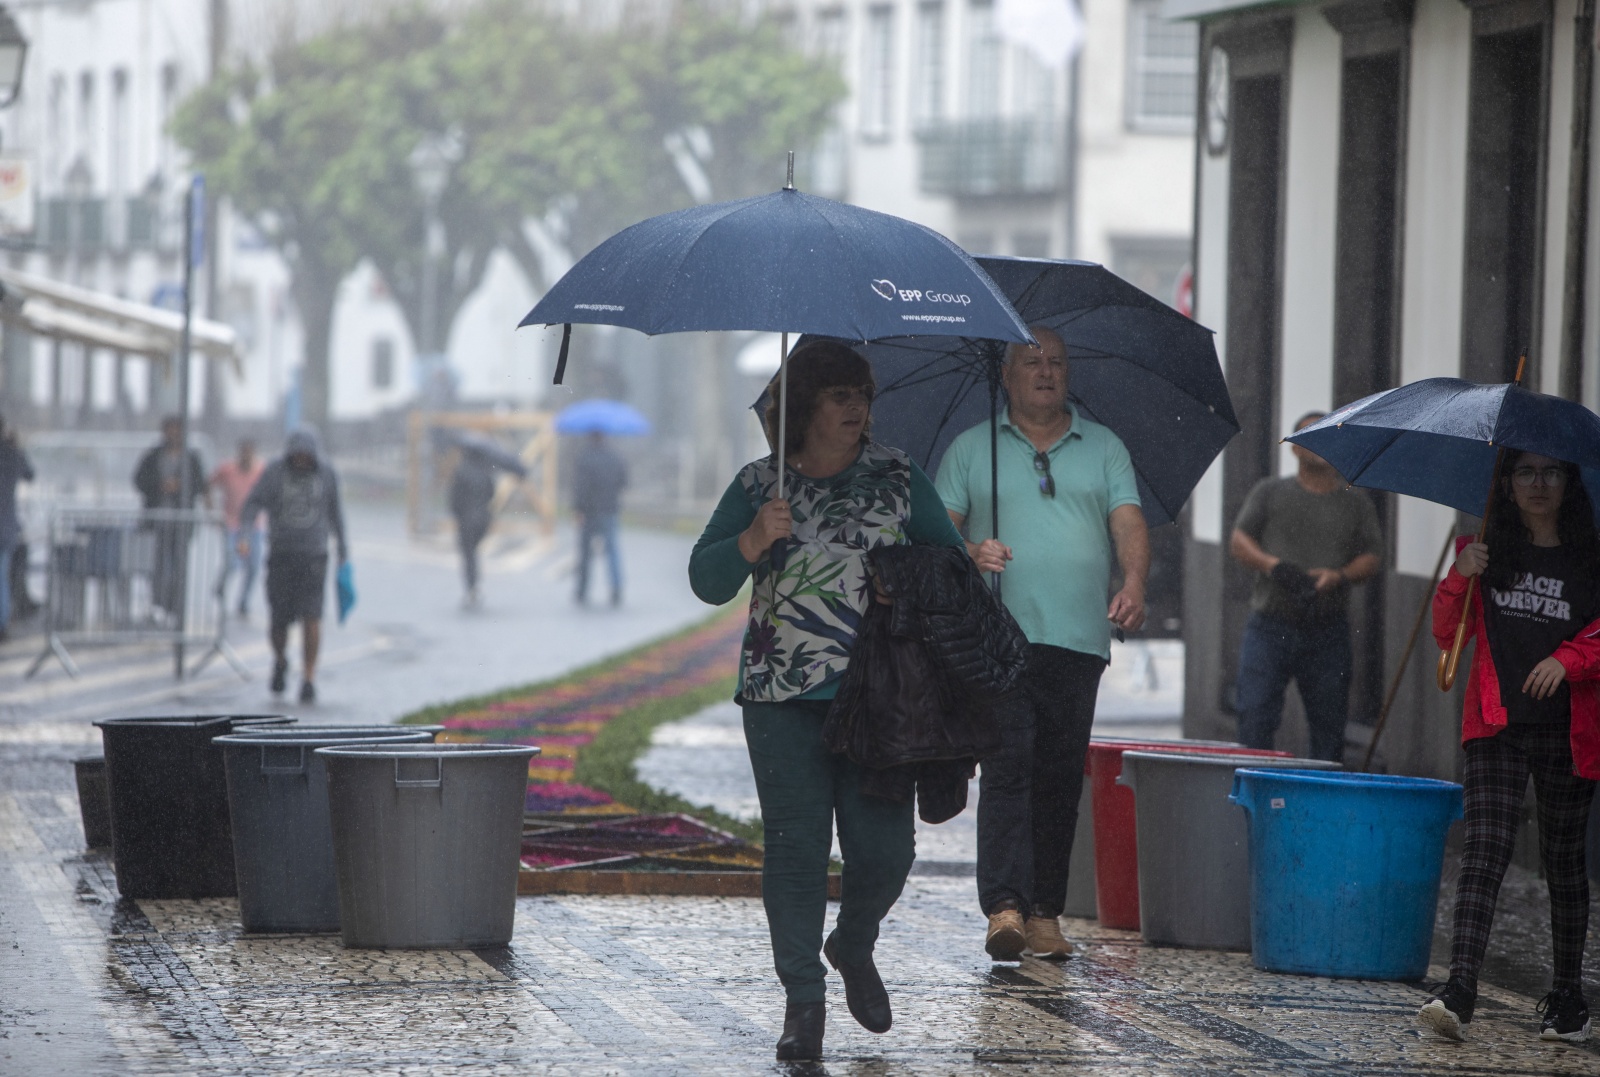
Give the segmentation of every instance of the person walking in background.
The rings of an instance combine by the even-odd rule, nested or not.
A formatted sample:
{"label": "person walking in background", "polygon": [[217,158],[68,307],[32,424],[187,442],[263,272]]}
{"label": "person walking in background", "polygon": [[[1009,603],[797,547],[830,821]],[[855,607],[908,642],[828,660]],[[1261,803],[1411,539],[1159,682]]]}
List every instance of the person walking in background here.
{"label": "person walking in background", "polygon": [[1580,979],[1590,910],[1585,848],[1590,809],[1600,769],[1600,545],[1591,501],[1576,465],[1531,453],[1512,453],[1490,509],[1484,543],[1465,535],[1457,540],[1458,557],[1433,597],[1433,634],[1441,649],[1450,649],[1464,610],[1469,579],[1482,579],[1467,615],[1467,640],[1476,640],[1463,708],[1465,836],[1454,913],[1449,980],[1436,989],[1418,1013],[1423,1025],[1458,1041],[1475,1010],[1478,983],[1501,885],[1521,825],[1530,775],[1536,796],[1540,855],[1549,894],[1553,951],[1553,987],[1538,1006],[1542,1039],[1580,1042],[1589,1038],[1590,1021]]}
{"label": "person walking in background", "polygon": [[480,603],[478,550],[491,524],[491,510],[496,488],[495,467],[486,454],[469,445],[463,448],[449,487],[449,506],[455,522],[465,587],[464,608],[476,608]]}
{"label": "person walking in background", "polygon": [[300,702],[309,703],[316,701],[315,677],[320,644],[320,631],[327,587],[328,545],[331,537],[341,566],[349,557],[337,477],[331,465],[322,459],[316,434],[303,425],[288,436],[283,457],[267,466],[241,508],[241,519],[249,520],[264,512],[268,519],[268,554],[266,562],[266,594],[270,612],[269,639],[275,656],[270,686],[274,695],[285,691],[288,670],[287,643],[289,626],[299,620],[302,630],[303,664]]}
{"label": "person walking in background", "polygon": [[31,463],[19,444],[15,433],[5,427],[4,421],[0,419],[0,642],[7,641],[12,608],[11,578],[11,560],[21,540],[21,525],[16,503],[17,486],[19,482],[34,480],[34,473]]}
{"label": "person walking in background", "polygon": [[[1312,758],[1343,762],[1352,665],[1348,608],[1349,589],[1380,570],[1381,535],[1376,513],[1368,496],[1352,489],[1330,464],[1303,446],[1290,446],[1299,466],[1294,476],[1262,479],[1249,493],[1232,530],[1229,551],[1237,561],[1258,573],[1241,646],[1236,692],[1240,742],[1251,748],[1272,749],[1281,719],[1287,685],[1293,679],[1305,704]],[[1323,412],[1310,412],[1294,423],[1296,431],[1324,417]]]}
{"label": "person walking in background", "polygon": [[580,606],[587,602],[592,551],[596,541],[604,543],[611,586],[611,605],[620,605],[622,598],[622,574],[618,537],[618,517],[621,494],[628,484],[627,465],[599,432],[590,434],[577,454],[573,469],[574,508],[578,518],[578,558],[575,599]]}
{"label": "person walking in background", "polygon": [[226,585],[236,565],[243,569],[243,580],[237,605],[239,617],[248,617],[250,599],[262,560],[264,536],[258,518],[241,519],[240,509],[249,493],[263,472],[265,465],[256,454],[254,441],[243,439],[237,443],[236,456],[219,464],[210,475],[209,484],[220,491],[227,543],[222,577],[218,584],[218,595],[226,602]]}
{"label": "person walking in background", "polygon": [[[1005,543],[993,537],[990,429],[987,421],[958,435],[943,458],[936,482],[951,521],[967,534],[967,548],[982,571],[1003,574],[1002,599],[1030,641],[1021,690],[1000,712],[1002,750],[980,763],[977,874],[980,907],[988,919],[985,949],[994,960],[1018,960],[1024,951],[1058,960],[1072,951],[1060,928],[1087,749],[1101,675],[1109,661],[1111,628],[1135,632],[1145,622],[1144,597],[1150,562],[1149,541],[1129,452],[1112,430],[1082,417],[1068,399],[1070,373],[1066,349],[1059,335],[1044,326],[1032,326],[1038,345],[1013,344],[1006,350],[1003,380],[1009,407],[997,417],[999,496]],[[1109,602],[1113,553],[1122,571],[1122,585]]]}
{"label": "person walking in background", "polygon": [[[961,546],[932,484],[905,454],[869,439],[873,376],[868,362],[844,344],[822,340],[796,349],[788,359],[786,499],[778,499],[777,453],[746,465],[729,486],[691,554],[689,577],[695,594],[710,605],[730,602],[753,577],[750,617],[742,647],[738,694],[765,833],[763,896],[775,966],[787,1000],[778,1060],[817,1059],[821,1054],[825,1021],[825,969],[818,951],[841,975],[850,1012],[867,1030],[882,1033],[892,1025],[889,999],[872,958],[881,923],[900,895],[914,858],[913,803],[864,794],[861,767],[824,746],[822,731],[873,591],[867,554],[875,547],[909,543]],[[828,865],[835,823],[845,865],[836,927],[825,941]],[[764,421],[775,445],[779,404],[775,389]]]}
{"label": "person walking in background", "polygon": [[[138,462],[132,481],[141,497],[144,509],[161,515],[161,510],[192,510],[198,498],[211,505],[200,454],[191,447],[185,455],[183,425],[179,418],[170,416],[161,421],[161,443],[147,451]],[[149,523],[156,536],[155,562],[152,575],[152,603],[169,619],[176,619],[184,600],[189,548],[194,526],[190,521],[156,518]]]}

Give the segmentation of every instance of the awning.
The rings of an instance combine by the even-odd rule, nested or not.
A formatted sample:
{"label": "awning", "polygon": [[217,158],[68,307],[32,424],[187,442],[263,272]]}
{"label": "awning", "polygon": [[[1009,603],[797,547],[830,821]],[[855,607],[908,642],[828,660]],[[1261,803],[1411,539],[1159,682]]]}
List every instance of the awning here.
{"label": "awning", "polygon": [[[0,321],[38,335],[168,361],[180,346],[183,319],[181,314],[161,307],[135,302],[13,269],[0,267]],[[191,346],[194,352],[210,359],[226,360],[238,375],[242,370],[235,331],[225,324],[197,317],[191,321]]]}

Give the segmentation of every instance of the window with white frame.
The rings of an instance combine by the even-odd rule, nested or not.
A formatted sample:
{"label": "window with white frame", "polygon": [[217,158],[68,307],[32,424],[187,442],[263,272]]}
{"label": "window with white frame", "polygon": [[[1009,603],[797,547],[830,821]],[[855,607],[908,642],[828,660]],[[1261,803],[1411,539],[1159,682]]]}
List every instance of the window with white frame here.
{"label": "window with white frame", "polygon": [[946,53],[946,16],[944,0],[923,0],[916,12],[915,64],[910,112],[917,128],[931,127],[943,120],[945,113]]}
{"label": "window with white frame", "polygon": [[889,4],[875,4],[867,9],[863,36],[862,77],[860,92],[860,130],[865,137],[877,139],[888,138],[892,128],[894,68],[894,10]]}
{"label": "window with white frame", "polygon": [[984,119],[996,117],[1000,112],[1000,75],[1002,43],[995,25],[993,0],[969,0],[967,41],[968,47],[966,82],[966,114],[968,119]]}
{"label": "window with white frame", "polygon": [[[847,177],[847,151],[845,131],[839,115],[835,114],[819,137],[802,169],[808,177],[810,189],[817,194],[833,197],[844,196]],[[843,8],[833,7],[817,11],[812,29],[814,54],[841,67],[846,44],[846,13]]]}
{"label": "window with white frame", "polygon": [[1127,123],[1134,130],[1191,134],[1195,124],[1195,98],[1198,63],[1198,30],[1192,22],[1170,21],[1164,17],[1161,0],[1132,0],[1129,6]]}

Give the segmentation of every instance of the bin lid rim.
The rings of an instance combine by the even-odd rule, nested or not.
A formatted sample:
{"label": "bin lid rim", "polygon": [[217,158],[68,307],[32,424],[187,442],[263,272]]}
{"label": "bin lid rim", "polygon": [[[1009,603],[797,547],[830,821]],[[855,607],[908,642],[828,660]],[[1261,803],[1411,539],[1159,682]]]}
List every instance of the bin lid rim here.
{"label": "bin lid rim", "polygon": [[1400,775],[1374,774],[1348,771],[1302,770],[1291,768],[1270,768],[1256,769],[1242,767],[1237,769],[1236,776],[1266,779],[1291,780],[1319,784],[1337,784],[1352,785],[1364,783],[1399,790],[1403,789],[1462,790],[1461,784],[1440,779]]}
{"label": "bin lid rim", "polygon": [[335,732],[324,735],[306,733],[296,737],[268,737],[250,733],[226,734],[212,738],[212,745],[231,747],[255,746],[294,747],[394,742],[425,743],[421,738],[431,735],[427,730],[419,730],[414,733],[384,734],[364,734],[354,731]]}
{"label": "bin lid rim", "polygon": [[237,720],[234,716],[220,715],[207,715],[203,716],[169,716],[125,717],[96,720],[91,724],[100,728],[135,728],[157,726],[198,729],[209,725],[231,723]]}
{"label": "bin lid rim", "polygon": [[541,753],[542,749],[531,745],[443,743],[395,743],[383,740],[374,740],[344,745],[316,748],[319,755],[353,758],[413,757],[433,754],[440,758],[463,758],[523,755],[530,758]]}
{"label": "bin lid rim", "polygon": [[1306,771],[1320,773],[1343,770],[1343,765],[1329,761],[1295,757],[1291,754],[1244,756],[1250,762],[1248,767],[1240,764],[1241,754],[1200,750],[1179,752],[1175,751],[1129,751],[1123,753],[1124,762],[1131,758],[1143,760],[1155,760],[1191,765],[1230,763],[1238,770],[1258,766],[1265,769],[1302,769]]}

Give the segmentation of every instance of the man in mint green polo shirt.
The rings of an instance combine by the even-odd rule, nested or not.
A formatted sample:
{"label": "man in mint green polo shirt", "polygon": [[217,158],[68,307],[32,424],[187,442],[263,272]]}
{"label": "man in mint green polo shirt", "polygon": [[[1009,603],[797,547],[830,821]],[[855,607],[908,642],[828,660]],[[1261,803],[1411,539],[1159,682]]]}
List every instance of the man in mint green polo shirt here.
{"label": "man in mint green polo shirt", "polygon": [[[977,873],[980,904],[989,921],[985,950],[996,960],[1018,960],[1025,951],[1055,959],[1072,952],[1057,923],[1065,904],[1068,867],[1099,680],[1108,661],[1111,629],[1136,630],[1143,625],[1150,545],[1129,453],[1113,431],[1084,417],[1067,401],[1069,370],[1065,346],[1055,331],[1034,325],[1038,346],[1013,344],[1007,350],[1003,377],[1009,406],[998,418],[999,540],[991,511],[991,442],[988,422],[959,434],[942,459],[935,485],[980,569],[1002,574],[1002,598],[1031,642],[1022,690],[1002,711],[1003,748],[981,762]],[[1123,585],[1109,601],[1113,555],[1120,566]]]}

